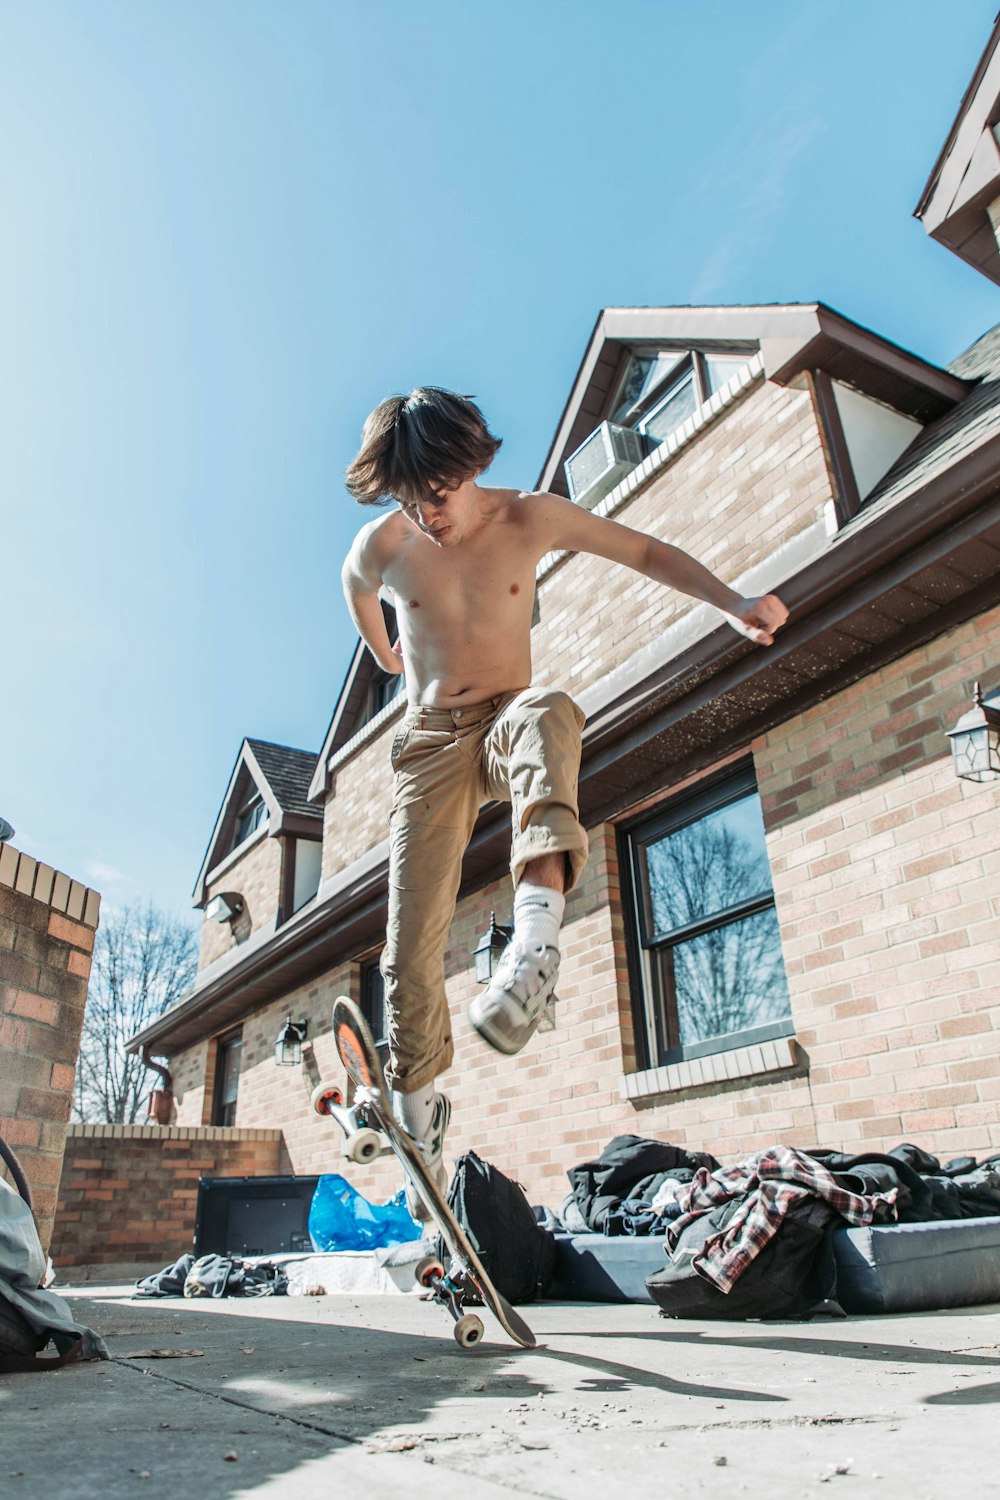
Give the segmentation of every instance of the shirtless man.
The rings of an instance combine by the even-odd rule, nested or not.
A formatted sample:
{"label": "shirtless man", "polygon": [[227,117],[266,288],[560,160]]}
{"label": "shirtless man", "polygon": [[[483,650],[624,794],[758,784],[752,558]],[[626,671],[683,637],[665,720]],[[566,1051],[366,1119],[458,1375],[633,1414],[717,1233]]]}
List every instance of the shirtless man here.
{"label": "shirtless man", "polygon": [[[444,954],[458,891],[462,859],[484,801],[511,802],[514,933],[485,992],[469,1008],[469,1021],[482,1038],[501,1053],[516,1054],[533,1035],[554,991],[559,967],[558,936],[567,894],[579,877],[587,857],[587,838],[578,818],[577,788],[583,715],[566,693],[532,687],[530,636],[537,564],[553,550],[596,554],[718,608],[735,629],[760,645],[769,645],[788,612],[776,596],[743,599],[682,550],[604,518],[555,495],[489,487],[478,483],[500,445],[471,400],[426,386],[382,402],[365,423],[361,450],[346,472],[348,490],[360,504],[397,507],[362,527],[343,566],[344,591],[356,627],[384,671],[406,674],[408,708],[394,741],[387,938],[381,961],[388,1018],[389,1058],[386,1070],[395,1116],[420,1146],[442,1189],[446,1182],[442,1147],[451,1107],[434,1082],[452,1063],[453,1047],[444,978]],[[390,642],[378,596],[381,588],[393,595],[400,635],[398,645]],[[418,1219],[429,1215],[411,1186],[407,1204]]]}

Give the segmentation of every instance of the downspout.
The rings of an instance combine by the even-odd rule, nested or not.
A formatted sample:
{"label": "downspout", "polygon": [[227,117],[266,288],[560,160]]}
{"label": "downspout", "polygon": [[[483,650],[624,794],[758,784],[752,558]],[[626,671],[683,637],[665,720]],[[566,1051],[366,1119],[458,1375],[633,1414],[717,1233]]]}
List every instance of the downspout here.
{"label": "downspout", "polygon": [[141,1058],[145,1067],[158,1073],[162,1081],[162,1087],[153,1089],[150,1094],[147,1106],[147,1120],[158,1125],[169,1125],[173,1111],[174,1101],[172,1075],[167,1067],[153,1060],[147,1044],[142,1047]]}

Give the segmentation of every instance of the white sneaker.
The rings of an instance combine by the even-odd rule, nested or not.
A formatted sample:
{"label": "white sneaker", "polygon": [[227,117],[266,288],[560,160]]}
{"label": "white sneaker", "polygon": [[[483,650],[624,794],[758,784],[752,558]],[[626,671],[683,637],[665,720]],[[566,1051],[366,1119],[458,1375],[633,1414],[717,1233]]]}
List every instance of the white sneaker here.
{"label": "white sneaker", "polygon": [[494,1049],[512,1056],[520,1051],[538,1028],[550,1005],[559,972],[560,958],[558,950],[550,946],[525,944],[515,935],[504,950],[488,988],[469,1005],[468,1014],[471,1025]]}
{"label": "white sneaker", "polygon": [[[450,1121],[451,1109],[450,1101],[444,1094],[436,1094],[431,1124],[423,1140],[415,1140],[416,1144],[427,1165],[428,1171],[443,1195],[447,1194],[449,1181],[443,1158],[445,1134]],[[405,1173],[405,1196],[407,1209],[415,1220],[425,1223],[432,1219],[432,1213],[415,1185]]]}

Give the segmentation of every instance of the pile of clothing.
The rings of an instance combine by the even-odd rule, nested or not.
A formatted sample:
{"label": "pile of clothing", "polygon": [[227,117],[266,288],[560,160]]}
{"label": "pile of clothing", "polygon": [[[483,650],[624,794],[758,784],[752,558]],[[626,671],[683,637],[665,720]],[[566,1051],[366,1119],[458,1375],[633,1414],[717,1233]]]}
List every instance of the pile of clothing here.
{"label": "pile of clothing", "polygon": [[284,1271],[269,1262],[247,1262],[237,1257],[209,1254],[196,1258],[191,1254],[185,1254],[169,1266],[136,1282],[135,1297],[140,1298],[186,1297],[255,1297],[287,1294],[288,1278]]}
{"label": "pile of clothing", "polygon": [[1000,1215],[1000,1154],[979,1163],[970,1156],[944,1163],[915,1145],[903,1144],[886,1153],[850,1154],[818,1148],[803,1151],[778,1144],[725,1168],[711,1155],[635,1136],[620,1136],[611,1141],[599,1157],[568,1172],[572,1191],[557,1215],[562,1227],[573,1234],[590,1231],[606,1235],[663,1235],[667,1263],[645,1280],[647,1288],[664,1313],[675,1316],[728,1318],[803,1315],[820,1310],[836,1311],[836,1264],[831,1242],[833,1230],[841,1226],[920,1222]]}

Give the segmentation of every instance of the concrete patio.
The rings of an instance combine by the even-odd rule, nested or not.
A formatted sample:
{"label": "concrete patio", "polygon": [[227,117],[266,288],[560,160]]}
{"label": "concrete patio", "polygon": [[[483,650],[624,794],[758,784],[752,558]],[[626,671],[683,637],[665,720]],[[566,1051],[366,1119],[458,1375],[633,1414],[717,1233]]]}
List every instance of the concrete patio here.
{"label": "concrete patio", "polygon": [[548,1303],[524,1309],[541,1345],[530,1353],[511,1346],[488,1315],[486,1340],[469,1354],[458,1351],[442,1311],[410,1295],[134,1301],[129,1286],[59,1288],[79,1317],[104,1333],[113,1362],[0,1379],[0,1491],[14,1500],[200,1496],[270,1500],[371,1489],[388,1500],[457,1494],[468,1500],[509,1492],[567,1500],[593,1494],[607,1500],[660,1490],[674,1496],[763,1493],[773,1500],[843,1488],[845,1494],[918,1497],[991,1490],[1000,1372],[997,1306],[928,1314],[805,1323],[733,1324],[664,1321],[651,1306]]}

